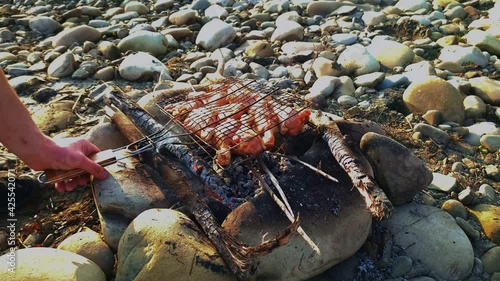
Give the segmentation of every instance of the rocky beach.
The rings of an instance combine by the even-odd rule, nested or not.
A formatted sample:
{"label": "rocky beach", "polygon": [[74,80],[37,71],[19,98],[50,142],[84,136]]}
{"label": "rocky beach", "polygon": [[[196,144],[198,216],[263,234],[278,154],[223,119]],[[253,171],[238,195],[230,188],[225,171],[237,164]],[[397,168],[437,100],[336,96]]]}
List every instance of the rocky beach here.
{"label": "rocky beach", "polygon": [[[83,136],[104,151],[130,143],[105,114],[105,93],[115,86],[153,115],[158,114],[156,103],[166,91],[184,90],[225,77],[254,80],[300,97],[312,107],[333,116],[340,129],[366,158],[365,166],[395,207],[390,219],[373,219],[362,197],[321,140],[299,135],[297,147],[302,147],[301,159],[332,174],[339,182],[333,183],[295,163],[288,173],[277,176],[294,209],[301,214],[301,226],[322,251],[319,255],[298,235],[268,255],[257,257],[251,280],[408,280],[415,281],[468,280],[500,281],[500,0],[353,0],[347,1],[277,0],[161,0],[125,1],[103,0],[0,0],[0,66],[43,133],[58,140]],[[0,280],[237,280],[178,197],[149,173],[150,167],[130,157],[106,168],[111,176],[66,193],[57,193],[51,185],[39,183],[31,170],[5,147],[0,145]],[[207,203],[227,233],[252,246],[278,235],[290,223],[266,193],[256,193],[236,206],[225,206],[212,197]],[[7,228],[8,181],[16,178],[16,231]],[[235,184],[242,191],[250,187],[243,175]],[[9,271],[9,256],[16,255],[15,273]],[[188,184],[199,187],[201,180],[193,176]],[[15,236],[15,250],[8,241]]]}

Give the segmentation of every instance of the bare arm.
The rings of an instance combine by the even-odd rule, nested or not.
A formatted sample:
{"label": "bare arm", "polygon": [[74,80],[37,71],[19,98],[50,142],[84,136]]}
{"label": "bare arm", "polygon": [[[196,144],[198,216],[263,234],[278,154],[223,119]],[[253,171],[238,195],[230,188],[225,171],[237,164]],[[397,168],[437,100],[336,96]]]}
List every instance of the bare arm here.
{"label": "bare arm", "polygon": [[[87,156],[96,153],[99,149],[87,141],[82,140],[63,146],[57,144],[50,138],[44,135],[36,125],[32,119],[27,109],[22,103],[17,96],[14,89],[10,85],[3,72],[0,70],[0,142],[21,159],[25,163],[34,170],[57,169],[67,170],[77,168],[82,168],[98,178],[105,178],[107,174],[106,170],[99,165],[90,160]],[[83,184],[89,178],[81,178],[65,184],[60,182],[56,187],[57,191],[71,190],[75,187],[77,183]]]}

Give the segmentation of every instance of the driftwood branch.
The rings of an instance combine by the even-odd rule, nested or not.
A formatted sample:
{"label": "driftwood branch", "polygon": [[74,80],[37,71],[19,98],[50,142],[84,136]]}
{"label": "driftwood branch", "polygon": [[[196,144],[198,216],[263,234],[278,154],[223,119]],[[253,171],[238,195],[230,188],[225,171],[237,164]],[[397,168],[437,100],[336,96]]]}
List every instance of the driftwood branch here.
{"label": "driftwood branch", "polygon": [[363,197],[368,208],[374,217],[381,219],[387,219],[391,217],[394,209],[392,204],[384,192],[374,181],[371,177],[369,171],[361,164],[363,159],[365,159],[364,155],[342,134],[339,128],[334,122],[331,121],[321,125],[321,129],[323,132],[323,138],[328,144],[334,157],[340,165],[347,173],[355,186]]}

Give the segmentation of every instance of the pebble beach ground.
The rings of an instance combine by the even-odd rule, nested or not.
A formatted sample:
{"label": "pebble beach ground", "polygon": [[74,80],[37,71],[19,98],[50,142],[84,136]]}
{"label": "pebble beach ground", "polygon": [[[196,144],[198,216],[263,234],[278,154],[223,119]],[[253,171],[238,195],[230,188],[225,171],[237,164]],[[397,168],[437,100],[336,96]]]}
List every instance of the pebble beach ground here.
{"label": "pebble beach ground", "polygon": [[[135,101],[151,91],[180,88],[201,83],[219,70],[224,77],[234,76],[272,84],[302,96],[314,106],[348,119],[367,119],[378,123],[388,136],[413,153],[404,159],[395,155],[395,167],[406,163],[416,156],[432,174],[432,182],[413,198],[413,203],[399,206],[390,222],[374,222],[366,243],[348,259],[310,280],[500,280],[500,0],[361,0],[339,1],[283,0],[197,0],[173,1],[40,0],[0,1],[0,65],[42,131],[55,138],[76,137],[84,134],[105,116],[101,94],[104,82],[116,85]],[[40,186],[25,175],[30,170],[0,145],[0,197],[6,202],[8,170],[15,169],[18,179],[19,247],[19,259],[48,261],[29,264],[31,268],[50,268],[50,262],[67,263],[64,271],[51,270],[53,280],[69,280],[78,276],[92,280],[113,280],[116,273],[114,248],[100,238],[101,226],[90,189],[85,188],[66,194],[58,194],[47,186]],[[6,254],[8,231],[0,224],[0,251]],[[420,243],[414,248],[404,231],[414,233]],[[418,175],[416,171],[405,171],[407,178]],[[78,262],[85,271],[71,266]],[[390,239],[390,246],[379,239]]]}

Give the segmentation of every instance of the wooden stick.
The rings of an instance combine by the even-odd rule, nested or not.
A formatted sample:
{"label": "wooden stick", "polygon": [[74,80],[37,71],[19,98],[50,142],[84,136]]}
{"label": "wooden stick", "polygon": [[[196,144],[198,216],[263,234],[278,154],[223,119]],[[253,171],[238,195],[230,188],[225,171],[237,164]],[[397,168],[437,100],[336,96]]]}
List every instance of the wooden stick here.
{"label": "wooden stick", "polygon": [[384,192],[374,181],[365,167],[361,164],[365,158],[363,154],[343,135],[337,125],[332,121],[320,126],[323,131],[323,139],[327,142],[334,157],[342,168],[347,172],[353,183],[365,200],[366,204],[372,215],[381,220],[390,218],[393,214],[394,208],[392,204]]}
{"label": "wooden stick", "polygon": [[258,158],[259,163],[265,172],[267,174],[280,195],[283,202],[287,208],[289,212],[293,217],[294,213],[282,189],[279,184],[278,180],[276,178],[268,168],[266,164],[263,162],[261,157]]}
{"label": "wooden stick", "polygon": [[[259,172],[256,169],[252,168],[252,171],[259,182],[266,190],[274,201],[283,212],[286,216],[291,222],[296,221],[300,214],[297,214],[297,218],[294,218],[293,214],[289,211],[285,205],[280,199],[272,190],[263,179]],[[297,227],[297,232],[312,249],[314,251],[318,254],[322,254],[318,246],[312,240],[307,234],[301,226]]]}
{"label": "wooden stick", "polygon": [[332,176],[320,169],[313,166],[308,163],[301,160],[297,157],[293,155],[287,155],[275,154],[278,155],[288,158],[295,161],[312,170],[322,176],[334,182],[337,182],[338,184],[338,180]]}

